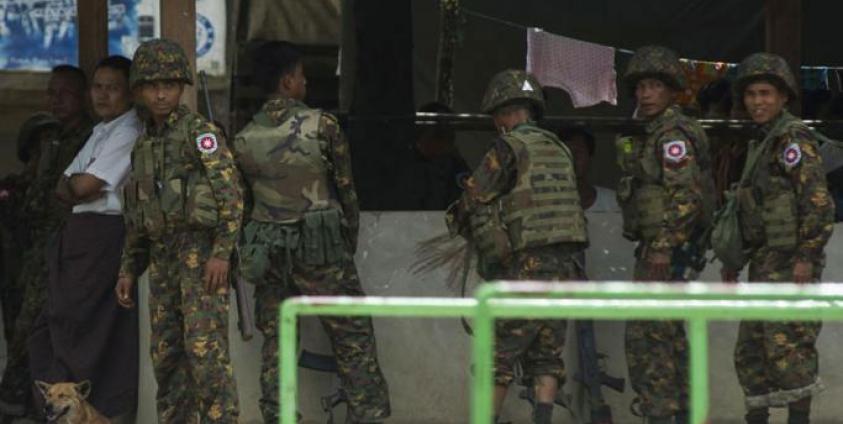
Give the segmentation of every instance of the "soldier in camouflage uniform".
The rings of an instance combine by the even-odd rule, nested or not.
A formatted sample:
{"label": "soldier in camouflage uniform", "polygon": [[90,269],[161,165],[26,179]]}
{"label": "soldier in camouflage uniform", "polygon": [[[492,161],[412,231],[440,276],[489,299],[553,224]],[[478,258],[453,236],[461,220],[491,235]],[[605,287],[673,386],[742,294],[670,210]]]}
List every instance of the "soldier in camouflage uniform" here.
{"label": "soldier in camouflage uniform", "polygon": [[[575,260],[588,243],[583,209],[580,204],[571,151],[553,134],[536,126],[535,121],[544,111],[542,88],[533,76],[522,71],[508,70],[494,76],[483,99],[483,112],[491,114],[500,133],[476,170],[467,180],[464,195],[448,210],[446,218],[452,233],[464,236],[477,248],[482,278],[489,280],[581,280],[584,276],[582,267]],[[516,363],[520,360],[526,375],[534,385],[537,403],[534,412],[534,423],[550,423],[554,399],[566,376],[562,356],[566,326],[563,320],[497,320],[496,325],[495,364],[495,407],[498,415],[509,385],[514,379]]]}
{"label": "soldier in camouflage uniform", "polygon": [[23,292],[23,300],[15,324],[14,336],[9,345],[10,354],[0,388],[0,412],[16,415],[22,413],[24,404],[32,389],[27,362],[27,339],[38,316],[41,312],[46,298],[47,271],[46,256],[50,251],[51,240],[71,212],[70,208],[55,197],[54,190],[59,178],[89,137],[92,129],[92,122],[85,109],[87,82],[85,75],[80,69],[69,65],[60,65],[52,70],[47,90],[48,106],[53,117],[59,121],[61,129],[40,135],[40,152],[35,170],[35,176],[25,195],[22,214],[28,219],[31,246],[23,255],[23,260],[17,285]]}
{"label": "soldier in camouflage uniform", "polygon": [[116,290],[119,304],[132,308],[132,287],[148,265],[150,290],[151,356],[158,389],[156,398],[159,421],[163,423],[232,423],[238,420],[238,397],[229,354],[228,332],[229,300],[229,265],[240,230],[243,208],[242,192],[235,164],[219,128],[179,103],[185,84],[192,84],[192,73],[182,48],[170,40],[156,39],[142,44],[135,53],[130,74],[130,84],[143,106],[140,113],[145,128],[132,150],[132,165],[124,191],[124,216],[127,228],[126,241]]}
{"label": "soldier in camouflage uniform", "polygon": [[[653,46],[640,48],[632,58],[623,78],[636,97],[639,116],[647,121],[643,135],[618,138],[617,146],[620,164],[624,173],[618,188],[618,200],[623,212],[625,237],[638,242],[634,275],[635,281],[685,281],[694,274],[694,259],[700,256],[706,244],[698,238],[708,224],[714,204],[708,142],[704,131],[696,121],[683,115],[674,103],[676,94],[684,86],[684,79],[677,56],[669,49]],[[683,323],[664,321],[629,321],[626,327],[626,353],[631,383],[638,396],[639,412],[653,423],[687,422],[687,342]]]}
{"label": "soldier in camouflage uniform", "polygon": [[[746,168],[755,169],[753,178],[742,182],[736,192],[745,252],[749,252],[749,280],[760,282],[785,282],[808,283],[820,280],[824,263],[824,248],[833,231],[834,204],[829,194],[815,136],[802,122],[787,111],[786,104],[797,99],[797,88],[788,64],[780,57],[765,53],[757,53],[748,57],[740,64],[734,93],[757,126],[754,139],[750,141]],[[747,423],[768,423],[768,407],[789,407],[789,424],[809,423],[811,397],[823,389],[818,373],[818,353],[814,344],[822,326],[819,322],[741,322],[735,353],[735,363],[738,376],[746,397]],[[736,281],[738,269],[723,269],[723,281]],[[757,156],[757,165],[751,166],[749,160]]]}
{"label": "soldier in camouflage uniform", "polygon": [[[250,196],[248,218],[241,252],[241,265],[244,278],[255,285],[256,322],[264,337],[262,361],[260,408],[265,422],[277,422],[279,413],[278,362],[278,313],[281,302],[292,294],[364,296],[353,259],[357,242],[359,211],[352,175],[349,147],[334,116],[302,104],[306,91],[301,56],[288,42],[267,42],[255,54],[256,80],[271,97],[234,140],[235,158],[243,173]],[[388,387],[378,363],[375,337],[371,319],[367,317],[326,317],[319,317],[330,338],[338,365],[338,372],[349,407],[347,422],[368,423],[381,421],[390,415]]]}

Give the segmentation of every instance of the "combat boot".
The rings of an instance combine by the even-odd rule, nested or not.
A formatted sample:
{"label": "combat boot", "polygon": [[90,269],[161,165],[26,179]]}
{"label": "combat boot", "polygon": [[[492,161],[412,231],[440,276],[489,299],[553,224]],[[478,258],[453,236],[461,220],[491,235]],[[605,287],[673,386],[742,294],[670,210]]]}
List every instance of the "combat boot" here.
{"label": "combat boot", "polygon": [[756,408],[754,409],[750,409],[745,416],[745,420],[747,424],[769,424],[769,412],[767,408]]}
{"label": "combat boot", "polygon": [[788,408],[788,424],[810,424],[810,416],[811,398],[807,397],[796,402],[789,403]]}

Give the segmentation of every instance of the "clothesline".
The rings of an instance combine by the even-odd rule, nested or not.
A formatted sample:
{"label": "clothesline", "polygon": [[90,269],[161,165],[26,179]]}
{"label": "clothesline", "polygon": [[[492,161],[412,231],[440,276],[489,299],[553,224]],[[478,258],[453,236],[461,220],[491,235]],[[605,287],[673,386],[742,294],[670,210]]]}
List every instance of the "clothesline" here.
{"label": "clothesline", "polygon": [[[539,28],[531,27],[514,22],[481,13],[468,9],[463,8],[462,12],[467,15],[508,26],[526,31]],[[712,61],[683,58],[679,60],[690,62],[717,64],[722,64],[728,67],[736,67],[737,63]],[[802,66],[799,68],[806,70],[843,70],[843,66],[821,66],[811,65],[809,66]],[[617,47],[613,47],[617,52],[630,55],[634,54],[633,50]]]}

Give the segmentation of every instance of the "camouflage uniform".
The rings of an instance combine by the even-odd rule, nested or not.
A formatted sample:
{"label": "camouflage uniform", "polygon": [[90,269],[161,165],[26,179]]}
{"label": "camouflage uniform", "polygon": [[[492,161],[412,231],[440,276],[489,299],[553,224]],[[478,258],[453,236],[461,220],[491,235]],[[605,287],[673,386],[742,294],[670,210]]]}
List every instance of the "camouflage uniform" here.
{"label": "camouflage uniform", "polygon": [[[738,195],[745,248],[749,250],[749,280],[760,282],[792,282],[795,261],[806,261],[813,264],[814,281],[820,281],[825,260],[824,248],[833,231],[834,204],[829,194],[815,136],[799,119],[784,111],[780,116],[758,127],[754,139],[749,144],[750,153],[768,147],[759,160],[755,178],[748,187],[740,187],[739,192],[751,193],[759,209],[753,209],[749,202],[740,203],[746,196]],[[741,322],[735,353],[735,364],[738,376],[746,396],[746,404],[749,409],[783,406],[810,397],[824,388],[818,376],[818,353],[814,344],[822,326],[820,322]],[[735,98],[742,98],[745,86],[759,79],[774,82],[785,88],[791,99],[795,98],[795,83],[786,62],[777,56],[761,53],[750,56],[740,65]]]}
{"label": "camouflage uniform", "polygon": [[[274,98],[267,102],[253,120],[235,139],[234,152],[250,191],[250,219],[246,227],[241,262],[244,278],[255,285],[257,325],[264,337],[261,380],[261,411],[265,422],[277,422],[279,413],[278,360],[278,310],[284,299],[295,294],[365,296],[353,260],[357,240],[359,212],[352,176],[349,147],[334,117],[292,99]],[[377,421],[390,416],[388,387],[377,360],[376,343],[371,319],[367,317],[319,317],[331,340],[343,389],[348,401],[351,418],[356,421]]]}
{"label": "camouflage uniform", "polygon": [[[239,416],[237,391],[229,356],[228,331],[229,287],[224,286],[214,293],[207,292],[203,285],[204,265],[210,258],[230,260],[240,229],[243,207],[242,191],[233,158],[219,129],[184,106],[180,106],[169,115],[161,128],[157,128],[149,116],[144,116],[145,129],[132,150],[132,166],[124,192],[124,216],[127,226],[126,242],[121,263],[120,276],[136,280],[148,264],[150,290],[151,356],[158,389],[156,397],[159,422],[163,423],[236,422]],[[181,48],[169,40],[152,40],[140,46],[135,55],[131,71],[131,84],[133,88],[145,82],[160,80],[177,80],[191,84],[190,70]]]}
{"label": "camouflage uniform", "polygon": [[[584,214],[579,201],[571,153],[555,135],[528,122],[517,126],[495,140],[493,148],[485,155],[480,165],[466,181],[464,194],[447,212],[446,219],[452,232],[461,234],[477,245],[481,276],[487,280],[584,280],[583,268],[575,259],[587,245]],[[507,386],[513,381],[515,364],[520,360],[526,377],[555,376],[561,385],[566,376],[562,356],[567,323],[563,320],[496,320],[495,381],[498,386]],[[532,76],[521,71],[503,71],[493,78],[484,99],[483,110],[489,114],[515,100],[530,102],[536,113],[541,113],[544,105],[540,85]]]}
{"label": "camouflage uniform", "polygon": [[[706,134],[697,122],[683,115],[677,105],[669,107],[646,124],[644,136],[621,137],[618,143],[619,158],[624,174],[619,184],[618,199],[624,213],[624,236],[638,242],[634,275],[636,281],[650,280],[650,267],[646,257],[654,252],[670,255],[671,281],[683,281],[690,265],[683,253],[696,246],[698,234],[703,227],[702,218],[713,209],[713,198],[706,200],[705,193],[714,193]],[[645,417],[668,418],[687,410],[688,371],[687,342],[683,323],[674,321],[629,321],[626,326],[626,355],[631,383],[638,396],[640,411]],[[658,78],[674,89],[682,88],[683,80],[677,57],[672,51],[659,47],[645,47],[636,52],[624,76],[631,89],[641,78]]]}
{"label": "camouflage uniform", "polygon": [[[59,132],[51,131],[41,137],[40,155],[35,170],[35,176],[23,199],[23,213],[29,225],[29,239],[32,245],[23,255],[17,286],[23,293],[22,302],[15,322],[14,335],[8,346],[9,357],[0,388],[0,397],[4,399],[10,398],[19,398],[29,393],[32,385],[27,364],[27,340],[36,319],[41,312],[46,299],[46,287],[47,273],[46,256],[50,247],[52,238],[61,227],[65,219],[71,212],[70,208],[60,202],[54,195],[56,185],[63,172],[84,144],[91,132],[92,123],[86,115],[77,125],[71,128],[64,128]],[[53,128],[58,122],[43,116],[43,123]]]}

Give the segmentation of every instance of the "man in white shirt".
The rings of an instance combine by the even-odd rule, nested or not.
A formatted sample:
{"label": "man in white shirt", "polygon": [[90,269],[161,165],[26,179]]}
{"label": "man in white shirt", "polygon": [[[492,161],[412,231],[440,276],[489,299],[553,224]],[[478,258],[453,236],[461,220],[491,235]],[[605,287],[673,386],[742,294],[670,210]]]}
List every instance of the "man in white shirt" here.
{"label": "man in white shirt", "polygon": [[91,392],[88,401],[107,417],[133,417],[136,410],[138,365],[138,310],[120,308],[113,293],[113,283],[117,278],[125,232],[122,215],[122,186],[128,174],[133,146],[141,131],[141,124],[133,107],[129,82],[130,60],[121,56],[111,56],[101,61],[96,67],[90,90],[94,111],[101,120],[84,146],[64,173],[56,188],[56,197],[73,206],[73,212],[62,229],[54,251],[48,255],[49,274],[48,301],[30,340],[30,365],[34,379],[50,383],[66,381],[80,382],[86,380],[91,381]]}

